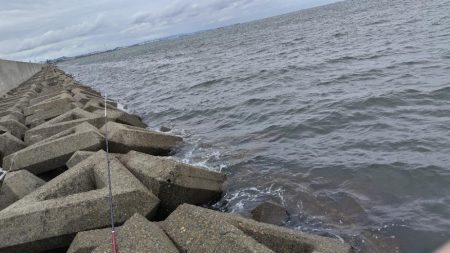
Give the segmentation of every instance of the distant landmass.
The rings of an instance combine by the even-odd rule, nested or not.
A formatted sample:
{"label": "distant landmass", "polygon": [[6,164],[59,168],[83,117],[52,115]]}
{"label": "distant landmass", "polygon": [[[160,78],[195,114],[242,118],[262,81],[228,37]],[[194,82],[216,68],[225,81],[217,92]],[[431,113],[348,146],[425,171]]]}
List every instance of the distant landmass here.
{"label": "distant landmass", "polygon": [[111,52],[122,49],[137,46],[139,46],[155,42],[160,41],[175,39],[185,36],[201,32],[204,32],[202,31],[195,31],[197,32],[179,34],[168,36],[161,38],[146,41],[126,46],[116,47],[115,48],[101,51],[94,51],[89,53],[73,56],[67,57],[69,56],[63,56],[55,59],[51,59],[45,61],[47,62],[45,63],[54,64],[65,61],[84,57],[89,56],[105,53]]}
{"label": "distant landmass", "polygon": [[156,39],[154,39],[126,46],[117,47],[112,49],[100,51],[94,51],[89,53],[68,57],[69,56],[64,56],[54,59],[50,59],[45,62],[47,63],[54,64],[65,61],[80,58],[104,53],[111,52],[122,49],[137,46],[139,46],[159,41],[169,40],[176,39],[181,37],[195,34],[203,32],[210,30],[222,29],[228,27],[240,25],[242,23],[237,23],[231,25],[219,27],[211,29],[201,30],[193,32],[188,33],[184,33],[173,35],[168,36]]}

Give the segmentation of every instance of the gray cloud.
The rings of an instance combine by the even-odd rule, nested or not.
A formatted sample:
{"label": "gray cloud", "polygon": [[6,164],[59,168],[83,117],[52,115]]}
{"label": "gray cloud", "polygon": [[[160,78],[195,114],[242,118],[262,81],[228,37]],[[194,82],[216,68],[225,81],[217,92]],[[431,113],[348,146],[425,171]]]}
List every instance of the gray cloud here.
{"label": "gray cloud", "polygon": [[96,19],[92,21],[85,21],[81,23],[68,26],[64,27],[60,29],[47,31],[41,35],[33,38],[28,38],[23,41],[18,47],[18,52],[33,49],[45,45],[53,44],[59,42],[67,40],[73,38],[77,37],[81,37],[92,33],[100,27],[101,22],[103,15],[99,15]]}
{"label": "gray cloud", "polygon": [[[193,2],[187,2],[182,0],[178,0],[170,4],[160,11],[154,12],[150,12],[138,13],[133,20],[133,24],[139,24],[148,23],[152,24],[163,23],[175,23],[180,22],[189,18],[195,18],[199,16],[207,14],[207,15],[212,16],[220,15],[233,7],[237,7],[241,10],[258,1],[254,0],[200,0]],[[260,4],[269,1],[259,0]]]}
{"label": "gray cloud", "polygon": [[132,1],[124,0],[88,0],[70,1],[48,0],[37,1],[33,0],[20,0],[14,1],[0,0],[0,58],[29,61],[38,61],[65,56],[70,56],[138,43],[147,40],[182,33],[186,33],[223,26],[239,22],[243,22],[296,10],[307,7],[337,1],[335,0],[177,0],[168,2],[164,0],[136,0]]}

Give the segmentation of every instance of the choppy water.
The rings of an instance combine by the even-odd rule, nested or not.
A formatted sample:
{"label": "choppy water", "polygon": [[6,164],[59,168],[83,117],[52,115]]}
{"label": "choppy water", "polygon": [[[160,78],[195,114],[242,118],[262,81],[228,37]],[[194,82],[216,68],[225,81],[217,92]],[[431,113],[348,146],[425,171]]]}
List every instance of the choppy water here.
{"label": "choppy water", "polygon": [[230,27],[64,62],[60,66],[80,80],[117,99],[130,110],[142,116],[151,127],[170,126],[174,132],[183,135],[188,143],[178,155],[178,159],[228,173],[227,193],[215,208],[246,214],[260,202],[270,199],[283,203],[292,215],[287,227],[345,239],[361,250],[370,252],[430,252],[450,237],[450,2],[446,0],[364,1],[344,2],[250,23]]}

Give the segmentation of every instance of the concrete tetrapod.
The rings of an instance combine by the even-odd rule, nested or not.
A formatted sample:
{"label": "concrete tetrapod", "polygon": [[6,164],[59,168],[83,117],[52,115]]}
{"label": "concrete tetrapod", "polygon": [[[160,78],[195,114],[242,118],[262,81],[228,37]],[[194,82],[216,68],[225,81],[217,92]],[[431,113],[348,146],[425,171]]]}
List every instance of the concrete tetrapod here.
{"label": "concrete tetrapod", "polygon": [[22,91],[24,92],[17,94],[19,95],[12,96],[8,98],[2,99],[2,101],[0,103],[0,108],[7,108],[16,107],[22,110],[23,108],[28,106],[29,102],[29,99],[35,95],[35,93],[34,92],[30,92]]}
{"label": "concrete tetrapod", "polygon": [[46,183],[44,181],[31,173],[25,170],[20,171],[12,172],[7,174],[5,180],[0,188],[0,211],[28,194],[32,192]]}
{"label": "concrete tetrapod", "polygon": [[176,146],[182,142],[182,138],[140,128],[113,122],[109,122],[100,129],[105,134],[106,126],[108,130],[108,138],[111,152],[120,153],[126,153],[133,150],[154,155],[167,155],[174,150]]}
{"label": "concrete tetrapod", "polygon": [[[223,213],[207,209],[186,204],[182,204],[167,219],[162,222],[162,227],[179,248],[189,252],[263,252],[255,249],[255,242],[268,248],[264,252],[295,253],[351,253],[352,249],[350,245],[342,243],[335,239],[313,235],[306,234],[296,231],[268,224],[258,222],[233,214]],[[249,244],[251,248],[241,248]],[[255,241],[249,241],[248,237]]]}
{"label": "concrete tetrapod", "polygon": [[[129,114],[125,112],[118,110],[109,110],[108,108],[107,112],[107,116],[110,121],[113,121],[118,123],[125,124],[133,126],[142,128],[146,128],[147,126],[146,124],[141,121],[141,118],[135,115]],[[99,109],[92,111],[95,114],[100,115],[104,115],[104,109]]]}
{"label": "concrete tetrapod", "polygon": [[17,102],[18,101],[22,98],[23,98],[24,94],[21,93],[17,95],[12,95],[6,98],[3,98],[0,102],[0,107],[5,107],[10,106]]}
{"label": "concrete tetrapod", "polygon": [[159,212],[164,216],[175,210],[177,206],[184,203],[195,204],[205,204],[218,199],[222,193],[222,185],[226,178],[225,174],[211,171],[199,168],[163,157],[158,157],[149,155],[134,151],[130,151],[128,154],[119,156],[119,160],[149,189],[162,200]]}
{"label": "concrete tetrapod", "polygon": [[[104,99],[100,97],[96,98],[98,97],[94,98],[92,98],[85,103],[84,104],[83,109],[87,111],[92,112],[98,109],[103,109],[103,111],[105,106]],[[118,110],[116,106],[111,104],[107,101],[106,106],[108,110]]]}
{"label": "concrete tetrapod", "polygon": [[[76,233],[82,231],[95,229],[109,226],[110,222],[108,199],[108,185],[105,152],[102,150],[52,180],[0,212],[0,253],[31,252],[39,252],[69,246]],[[111,157],[111,166],[113,205],[115,209],[115,218],[117,223],[122,223],[136,213],[149,217],[153,216],[159,203],[158,198],[149,191],[116,159]]]}
{"label": "concrete tetrapod", "polygon": [[62,132],[42,141],[34,144],[18,151],[8,156],[3,159],[3,164],[5,168],[11,168],[12,171],[26,169],[34,174],[38,174],[64,166],[66,163],[75,152],[79,150],[96,151],[100,149],[104,146],[104,137],[98,130],[98,129],[86,122]]}
{"label": "concrete tetrapod", "polygon": [[21,123],[23,124],[25,123],[25,119],[24,115],[20,112],[20,109],[14,108],[10,108],[8,109],[0,112],[0,117],[2,117],[9,116],[4,119],[12,119],[16,120]]}
{"label": "concrete tetrapod", "polygon": [[[115,153],[110,155],[117,157],[122,164],[151,191],[161,200],[159,209],[159,213],[164,217],[174,210],[181,204],[186,203],[197,205],[206,204],[216,200],[222,195],[222,186],[226,178],[225,174],[196,167],[176,161],[166,157],[160,157],[149,155],[135,151],[131,151],[124,155]],[[91,151],[76,151],[66,164],[69,169],[77,164],[95,153]]]}
{"label": "concrete tetrapod", "polygon": [[244,253],[275,253],[271,249],[258,242],[234,226],[230,224],[225,220],[218,217],[211,216],[207,209],[184,204],[180,206],[165,220],[161,224],[162,228],[182,252],[194,252],[211,253],[215,252],[228,253],[233,253],[237,252]]}
{"label": "concrete tetrapod", "polygon": [[69,168],[73,167],[82,161],[86,159],[95,153],[96,152],[90,151],[76,151],[70,158],[66,163],[66,167]]}
{"label": "concrete tetrapod", "polygon": [[87,122],[98,128],[104,124],[104,117],[85,111],[79,108],[74,108],[76,109],[71,110],[36,127],[29,130],[25,133],[24,141],[28,145],[41,141],[51,136],[84,122]]}
{"label": "concrete tetrapod", "polygon": [[[92,99],[104,100],[104,98],[97,92],[89,91],[86,89],[81,89],[78,87],[71,90],[74,95],[73,97],[76,101],[80,102],[84,104],[86,104]],[[114,101],[108,99],[106,103],[114,107],[117,107],[117,103]]]}
{"label": "concrete tetrapod", "polygon": [[[112,121],[138,127],[145,128],[148,126],[144,123],[143,123],[140,117],[120,110],[116,106],[112,105],[107,102],[106,104],[107,110],[107,116],[110,121]],[[88,101],[82,108],[86,111],[91,112],[98,115],[104,116],[104,109],[105,105],[104,100],[97,98],[93,98]]]}
{"label": "concrete tetrapod", "polygon": [[29,126],[30,127],[34,127],[60,115],[77,107],[78,106],[74,103],[69,103],[47,110],[37,112],[26,117],[25,121],[25,125]]}
{"label": "concrete tetrapod", "polygon": [[[117,228],[117,240],[118,252],[125,253],[139,253],[143,252],[160,253],[177,253],[179,252],[174,244],[159,226],[155,223],[149,221],[144,217],[138,214],[135,214],[121,226]],[[103,229],[80,232],[77,234],[67,253],[89,253],[93,252],[98,253],[111,252],[111,232],[110,227],[106,229]]]}
{"label": "concrete tetrapod", "polygon": [[340,242],[336,239],[304,233],[273,225],[259,222],[233,214],[223,214],[225,219],[231,224],[243,231],[244,233],[277,252],[284,253],[298,253],[302,252],[325,253],[352,253],[353,251],[352,247],[348,244]]}
{"label": "concrete tetrapod", "polygon": [[[36,97],[30,99],[29,102],[29,107],[33,106],[42,102],[48,99],[50,99],[54,97],[58,97],[60,95],[64,94],[68,94],[66,90],[64,90],[61,86],[61,89],[56,91],[52,91],[50,92],[45,90],[40,92]],[[31,111],[30,114],[32,114]]]}
{"label": "concrete tetrapod", "polygon": [[83,84],[79,84],[75,86],[77,87],[71,89],[72,94],[85,93],[91,94],[96,96],[101,97],[101,93],[88,86],[82,85]]}
{"label": "concrete tetrapod", "polygon": [[69,104],[74,101],[74,100],[71,95],[65,92],[58,95],[48,98],[45,100],[38,103],[25,108],[23,110],[25,116],[28,116],[36,113],[42,111],[50,110],[57,107],[64,106],[65,104]]}
{"label": "concrete tetrapod", "polygon": [[0,126],[1,126],[7,129],[11,134],[20,139],[22,139],[25,133],[28,129],[27,127],[18,121],[7,116],[3,116],[5,117],[0,118]]}
{"label": "concrete tetrapod", "polygon": [[[0,162],[0,167],[2,164],[3,157],[7,156],[13,153],[26,147],[26,146],[21,140],[7,132],[4,131],[0,129],[0,157],[1,161]],[[8,168],[9,170],[9,167],[5,167]]]}
{"label": "concrete tetrapod", "polygon": [[1,111],[0,112],[0,117],[7,116],[5,115],[10,115],[14,116],[16,120],[23,124],[24,122],[24,116],[21,112],[21,110],[15,107],[14,107]]}

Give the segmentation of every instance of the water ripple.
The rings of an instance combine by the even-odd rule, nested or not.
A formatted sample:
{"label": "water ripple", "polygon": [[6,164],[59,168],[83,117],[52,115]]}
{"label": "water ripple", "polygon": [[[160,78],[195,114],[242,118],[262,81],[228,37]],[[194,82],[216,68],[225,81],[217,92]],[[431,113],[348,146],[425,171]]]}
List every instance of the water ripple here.
{"label": "water ripple", "polygon": [[141,115],[151,128],[157,129],[162,125],[171,127],[173,133],[183,136],[186,143],[174,158],[198,166],[227,173],[229,178],[224,196],[213,208],[248,215],[251,209],[263,201],[272,200],[283,204],[291,215],[286,227],[346,240],[361,252],[431,252],[450,237],[450,134],[450,38],[449,5],[447,0],[399,0],[389,1],[351,0],[246,24],[242,24],[77,59],[59,64],[63,69],[74,74],[77,79],[115,98],[131,112]]}

